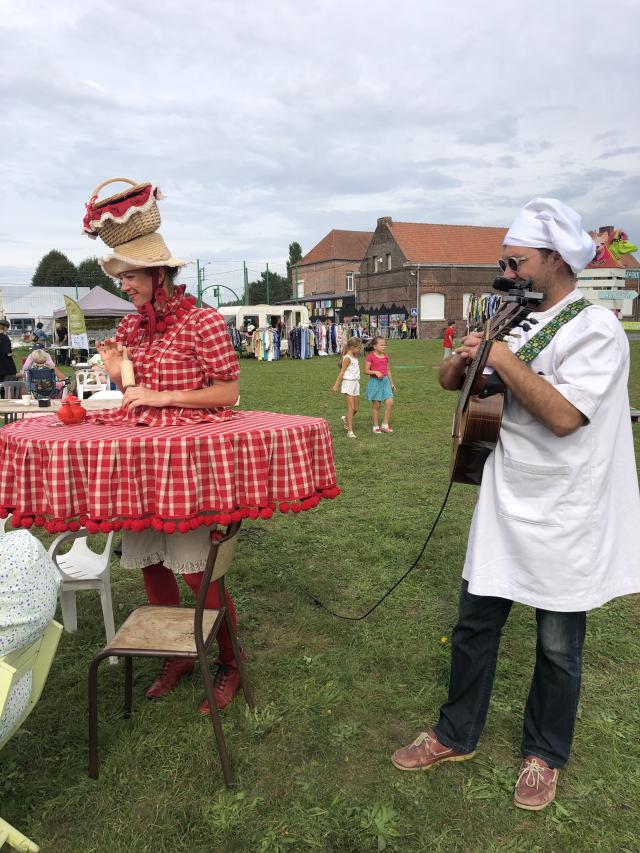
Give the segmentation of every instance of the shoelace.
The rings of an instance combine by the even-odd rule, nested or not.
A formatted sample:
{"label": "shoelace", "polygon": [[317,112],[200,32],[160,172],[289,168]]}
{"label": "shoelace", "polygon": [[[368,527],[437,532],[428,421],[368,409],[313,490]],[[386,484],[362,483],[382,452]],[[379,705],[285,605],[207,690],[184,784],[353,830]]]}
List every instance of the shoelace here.
{"label": "shoelace", "polygon": [[427,732],[422,732],[418,736],[413,743],[414,746],[420,746],[426,741],[428,747],[432,743],[436,743],[436,739]]}
{"label": "shoelace", "polygon": [[540,784],[545,782],[544,775],[544,768],[538,763],[536,759],[529,760],[531,761],[526,761],[523,769],[520,774],[518,781],[519,783],[525,776],[524,780],[525,784],[529,787],[539,788]]}

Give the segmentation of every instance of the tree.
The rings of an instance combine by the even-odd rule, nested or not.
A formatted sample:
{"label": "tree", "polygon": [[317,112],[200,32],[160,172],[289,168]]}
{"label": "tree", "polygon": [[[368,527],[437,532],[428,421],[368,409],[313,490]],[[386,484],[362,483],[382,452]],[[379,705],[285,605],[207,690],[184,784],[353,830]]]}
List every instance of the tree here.
{"label": "tree", "polygon": [[96,257],[85,258],[78,266],[77,273],[77,284],[81,287],[91,287],[99,286],[115,295],[122,297],[123,295],[119,288],[110,277],[106,275],[100,266]]}
{"label": "tree", "polygon": [[31,284],[35,286],[62,287],[72,287],[76,284],[77,272],[75,265],[70,261],[68,257],[58,250],[50,250],[40,261],[33,275]]}
{"label": "tree", "polygon": [[[288,279],[277,273],[269,271],[269,302],[272,304],[291,299],[291,288]],[[262,272],[259,280],[249,283],[249,305],[262,304],[267,303],[267,270]]]}
{"label": "tree", "polygon": [[302,259],[302,250],[300,244],[294,241],[289,246],[289,259],[287,262],[287,279],[289,283],[290,292],[295,300],[296,297],[295,286],[295,275],[292,268]]}

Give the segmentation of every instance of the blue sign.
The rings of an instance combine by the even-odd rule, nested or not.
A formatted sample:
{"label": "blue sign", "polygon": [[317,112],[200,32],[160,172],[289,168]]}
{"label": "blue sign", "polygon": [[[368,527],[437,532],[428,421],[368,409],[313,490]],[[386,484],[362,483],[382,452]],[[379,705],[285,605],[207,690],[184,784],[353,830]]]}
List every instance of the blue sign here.
{"label": "blue sign", "polygon": [[411,311],[411,316],[416,317],[417,315],[417,310],[416,308],[412,308]]}

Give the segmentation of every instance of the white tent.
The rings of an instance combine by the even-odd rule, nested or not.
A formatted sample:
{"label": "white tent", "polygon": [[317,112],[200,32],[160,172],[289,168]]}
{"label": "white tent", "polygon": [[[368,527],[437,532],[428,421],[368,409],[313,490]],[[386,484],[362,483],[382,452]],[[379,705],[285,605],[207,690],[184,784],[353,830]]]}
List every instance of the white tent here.
{"label": "white tent", "polygon": [[[77,301],[85,317],[123,317],[129,313],[133,313],[137,310],[131,303],[107,291],[97,285],[87,294]],[[66,316],[66,306],[53,311],[53,317],[57,319]]]}

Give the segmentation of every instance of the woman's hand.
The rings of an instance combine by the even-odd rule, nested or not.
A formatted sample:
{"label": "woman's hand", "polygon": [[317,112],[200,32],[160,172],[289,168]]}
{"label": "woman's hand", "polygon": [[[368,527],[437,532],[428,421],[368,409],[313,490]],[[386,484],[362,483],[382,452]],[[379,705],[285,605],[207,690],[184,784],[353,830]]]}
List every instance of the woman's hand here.
{"label": "woman's hand", "polygon": [[336,382],[332,388],[333,393],[337,393],[338,391],[338,383]]}
{"label": "woman's hand", "polygon": [[112,375],[119,375],[121,366],[123,345],[117,342],[113,339],[105,339],[95,345],[102,358],[105,369]]}
{"label": "woman's hand", "polygon": [[125,390],[122,406],[127,409],[134,409],[141,406],[146,406],[160,408],[169,405],[168,398],[169,392],[151,390],[142,386],[131,386]]}

